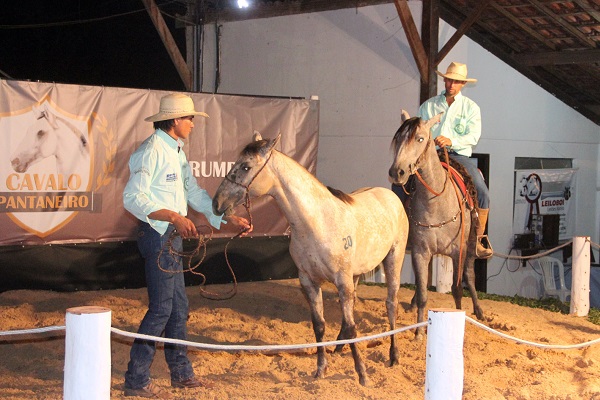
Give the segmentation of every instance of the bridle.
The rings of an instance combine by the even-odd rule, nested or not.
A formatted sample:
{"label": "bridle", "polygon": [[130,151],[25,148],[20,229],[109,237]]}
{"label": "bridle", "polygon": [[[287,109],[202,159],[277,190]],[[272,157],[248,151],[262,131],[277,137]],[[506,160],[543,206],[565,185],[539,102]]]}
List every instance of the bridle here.
{"label": "bridle", "polygon": [[[208,237],[200,235],[196,238],[198,241],[194,248],[189,251],[177,251],[171,243],[180,235],[175,229],[171,234],[165,246],[160,251],[157,258],[158,267],[161,271],[169,273],[177,273],[190,272],[200,276],[204,279],[200,284],[200,292],[203,297],[213,300],[226,300],[232,298],[237,292],[237,280],[228,257],[228,247],[232,240],[240,236],[245,233],[247,229],[241,231],[230,239],[225,245],[224,252],[227,265],[232,275],[234,287],[229,292],[222,294],[213,293],[202,288],[206,281],[205,275],[194,270],[204,261],[207,252],[206,245],[211,238],[213,233],[212,228],[208,226],[210,232]],[[160,259],[165,249],[173,256],[180,256],[185,262],[187,267],[180,271],[174,272],[161,267]],[[265,162],[247,185],[237,182],[226,175],[225,179],[232,183],[243,187],[246,191],[245,195],[246,199],[244,204],[249,220],[249,226],[252,226],[252,217],[250,209],[250,201],[249,192],[250,186],[266,165],[271,157],[273,150],[272,148]],[[200,254],[200,249],[203,249],[203,253],[199,261],[193,265],[191,265],[192,258]]]}
{"label": "bridle", "polygon": [[[249,217],[250,226],[252,225],[252,221],[250,196],[249,191],[250,193],[250,187],[254,181],[263,170],[267,164],[270,160],[273,153],[274,149],[271,149],[264,164],[263,164],[247,185],[237,182],[229,177],[229,174],[226,175],[225,178],[229,182],[242,187],[245,189],[245,196],[244,207]],[[243,234],[246,231],[243,231],[238,234],[239,235]]]}
{"label": "bridle", "polygon": [[[432,194],[436,197],[440,196],[446,189],[446,185],[450,176],[450,172],[447,172],[443,187],[441,191],[437,192],[430,186],[427,183],[422,177],[419,172],[419,166],[426,156],[428,149],[434,141],[430,138],[427,143],[423,151],[419,156],[415,162],[415,163],[409,166],[409,173],[414,174],[424,187]],[[406,190],[405,185],[402,185],[403,190],[408,196],[411,193]],[[444,148],[446,159],[448,162],[448,156],[446,148]]]}

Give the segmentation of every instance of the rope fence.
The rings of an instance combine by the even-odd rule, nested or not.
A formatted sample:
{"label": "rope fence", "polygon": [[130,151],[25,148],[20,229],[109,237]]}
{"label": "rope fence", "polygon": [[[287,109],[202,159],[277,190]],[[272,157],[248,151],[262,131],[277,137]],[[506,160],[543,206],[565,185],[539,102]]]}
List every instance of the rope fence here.
{"label": "rope fence", "polygon": [[[427,326],[428,322],[423,322],[372,335],[358,337],[353,339],[329,341],[301,344],[267,345],[260,346],[256,345],[220,345],[160,337],[147,335],[125,331],[111,326],[110,331],[116,335],[136,339],[148,340],[165,343],[182,345],[206,350],[232,352],[242,352],[249,351],[260,352],[293,351],[321,347],[335,346],[374,340],[393,335],[420,327]],[[581,348],[600,343],[600,338],[578,344],[567,345],[561,344],[550,344],[538,343],[525,340],[503,333],[473,319],[467,316],[466,321],[490,333],[509,340],[522,344],[540,348],[551,349],[574,349]],[[18,330],[0,331],[0,337],[9,337],[59,331],[64,331],[68,328],[64,325],[60,325],[32,329]]]}
{"label": "rope fence", "polygon": [[[94,399],[109,399],[111,382],[110,341],[111,334],[137,339],[188,346],[206,350],[232,352],[269,352],[296,351],[311,348],[342,345],[375,340],[424,326],[428,326],[425,389],[425,399],[447,398],[454,399],[461,399],[464,372],[463,355],[464,329],[466,322],[501,338],[525,345],[545,349],[565,350],[585,348],[600,343],[600,338],[576,344],[556,344],[538,343],[518,338],[495,330],[465,315],[464,311],[443,309],[429,311],[428,321],[376,334],[349,339],[303,344],[259,345],[212,344],[159,337],[128,332],[111,326],[111,310],[106,308],[93,306],[69,308],[66,315],[66,325],[17,330],[0,331],[0,338],[65,331],[64,400],[89,398],[90,393],[95,393]],[[537,256],[541,256],[573,243],[573,248],[581,248],[588,258],[590,246],[599,247],[588,238],[577,237],[574,241],[570,241]],[[10,340],[0,339],[0,345]]]}
{"label": "rope fence", "polygon": [[[600,338],[576,344],[556,344],[538,343],[518,338],[495,330],[465,315],[465,311],[442,309],[429,311],[428,321],[376,334],[351,339],[302,344],[260,345],[212,344],[144,335],[129,332],[110,326],[110,310],[99,307],[75,307],[67,310],[67,326],[52,326],[32,329],[5,331],[0,332],[0,337],[10,337],[66,330],[64,381],[64,399],[80,399],[79,393],[84,393],[89,398],[90,393],[96,393],[95,399],[110,399],[110,334],[137,339],[188,346],[206,350],[233,352],[268,352],[294,351],[318,347],[343,345],[378,339],[424,326],[428,326],[425,389],[426,399],[434,399],[441,398],[435,393],[444,393],[444,398],[459,399],[462,391],[464,369],[463,362],[464,329],[466,322],[501,338],[525,345],[539,348],[561,350],[580,349],[600,343]],[[457,392],[456,396],[446,396]]]}

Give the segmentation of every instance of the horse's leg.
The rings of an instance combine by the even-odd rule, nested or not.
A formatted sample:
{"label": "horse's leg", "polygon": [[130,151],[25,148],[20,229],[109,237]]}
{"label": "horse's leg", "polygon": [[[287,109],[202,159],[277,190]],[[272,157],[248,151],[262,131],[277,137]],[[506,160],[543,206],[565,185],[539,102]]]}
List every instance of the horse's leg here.
{"label": "horse's leg", "polygon": [[[425,308],[427,303],[428,295],[427,291],[428,273],[428,266],[431,259],[431,255],[428,250],[418,250],[414,248],[411,251],[411,257],[414,268],[416,287],[416,292],[415,294],[417,306],[417,322],[419,323],[424,321]],[[422,340],[424,336],[425,327],[419,327],[416,329],[415,338],[417,340]]]}
{"label": "horse's leg", "polygon": [[[344,339],[353,339],[357,337],[354,316],[354,289],[353,282],[343,277],[336,284],[342,310],[342,330],[340,334]],[[355,369],[359,377],[359,381],[361,385],[366,386],[369,384],[365,365],[356,343],[351,343],[350,345],[355,365]]]}
{"label": "horse's leg", "polygon": [[455,251],[455,254],[452,255],[453,269],[453,275],[452,292],[453,298],[455,302],[455,306],[458,310],[462,309],[462,299],[463,295],[462,282],[462,278],[459,283],[459,278],[461,278],[459,275],[459,251]]}
{"label": "horse's leg", "polygon": [[[321,287],[313,282],[307,275],[299,271],[299,278],[303,293],[309,304],[311,312],[311,318],[316,340],[317,343],[322,342],[325,332],[325,321],[323,315],[323,303]],[[327,368],[327,362],[325,350],[323,346],[319,346],[317,349],[317,355],[318,359],[317,366],[317,370],[314,376],[316,378],[323,378]]]}
{"label": "horse's leg", "polygon": [[484,317],[482,308],[480,307],[476,290],[475,285],[475,273],[474,266],[475,260],[475,256],[472,251],[467,257],[465,265],[464,276],[463,278],[471,295],[473,306],[474,312],[476,316],[479,320],[483,320]]}
{"label": "horse's leg", "polygon": [[[357,288],[359,281],[360,276],[355,276],[354,279],[354,301],[356,302],[358,298],[357,297]],[[335,348],[334,352],[339,353],[337,352],[341,352],[344,347],[344,344],[340,344],[335,347]],[[342,327],[337,337],[338,342],[339,340],[344,340],[343,333],[343,327]]]}
{"label": "horse's leg", "polygon": [[[396,329],[397,311],[398,305],[398,293],[400,285],[402,264],[404,260],[405,246],[404,247],[398,246],[392,249],[383,262],[384,269],[386,276],[387,294],[386,307],[390,328],[392,331]],[[399,354],[395,335],[390,335],[390,366],[399,364]]]}

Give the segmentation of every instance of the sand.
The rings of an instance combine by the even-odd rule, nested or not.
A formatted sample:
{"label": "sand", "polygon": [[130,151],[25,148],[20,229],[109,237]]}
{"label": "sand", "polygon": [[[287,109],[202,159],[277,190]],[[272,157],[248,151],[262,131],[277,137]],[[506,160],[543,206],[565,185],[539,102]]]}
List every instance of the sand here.
{"label": "sand", "polygon": [[[329,365],[325,378],[315,380],[316,360],[315,349],[287,352],[242,352],[208,351],[191,347],[189,354],[198,376],[215,384],[213,389],[172,389],[162,347],[158,350],[152,369],[154,381],[180,399],[424,399],[426,341],[414,341],[414,330],[398,334],[401,364],[389,367],[389,338],[360,342],[371,385],[365,388],[359,384],[349,348],[338,354],[328,348]],[[600,344],[569,350],[541,349],[502,338],[467,322],[465,329],[464,356],[464,400],[495,399],[566,399],[600,399]],[[314,343],[314,338],[308,308],[297,279],[239,284],[236,295],[228,300],[215,301],[204,298],[198,286],[188,287],[191,313],[188,326],[189,340],[198,343],[262,345]],[[146,289],[135,289],[63,293],[46,291],[9,291],[0,294],[0,331],[64,325],[66,308],[90,305],[106,307],[112,311],[112,327],[135,333],[146,308]],[[64,356],[64,330],[59,332],[0,338],[0,399],[62,399]],[[486,325],[517,338],[537,343],[571,345],[600,338],[600,327],[589,322],[585,318],[523,307],[504,302],[482,300],[481,304],[486,315]],[[359,284],[355,316],[360,337],[389,331],[384,303],[386,288]],[[123,398],[123,385],[132,339],[113,333],[111,341],[112,365],[111,399]],[[335,340],[340,326],[341,316],[335,288],[328,284],[324,288],[325,314],[327,322],[326,340]],[[429,292],[429,308],[452,308],[454,303],[450,295]],[[416,314],[401,310],[397,326],[408,326],[416,323]],[[405,307],[414,293],[404,287],[400,293],[400,304]],[[232,289],[232,285],[213,285],[205,288],[222,294]],[[470,299],[465,297],[462,305],[468,316],[473,317]]]}

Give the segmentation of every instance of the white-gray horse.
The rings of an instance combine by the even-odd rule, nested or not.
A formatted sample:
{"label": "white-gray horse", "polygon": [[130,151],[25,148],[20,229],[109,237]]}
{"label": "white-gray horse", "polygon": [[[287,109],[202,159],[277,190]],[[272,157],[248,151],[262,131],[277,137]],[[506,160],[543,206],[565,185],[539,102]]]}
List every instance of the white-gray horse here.
{"label": "white-gray horse", "polygon": [[[213,209],[216,214],[230,213],[232,209],[251,196],[269,195],[275,200],[287,219],[291,228],[290,253],[299,271],[299,280],[304,294],[310,306],[313,327],[317,342],[322,342],[325,332],[325,322],[323,314],[322,283],[331,281],[337,288],[342,310],[342,324],[338,339],[351,339],[357,336],[354,318],[355,289],[360,275],[371,271],[383,262],[388,292],[386,305],[390,328],[395,330],[401,269],[408,236],[408,220],[402,204],[393,192],[385,188],[364,188],[349,194],[326,187],[297,162],[274,148],[280,138],[263,141],[259,133],[255,133],[253,141],[245,147],[240,156],[218,188],[213,200]],[[356,344],[350,344],[356,369],[361,385],[368,385],[366,368]],[[323,378],[327,367],[326,353],[321,345],[317,350],[318,358],[315,378]],[[390,347],[390,365],[397,365],[399,357],[394,335]]]}

